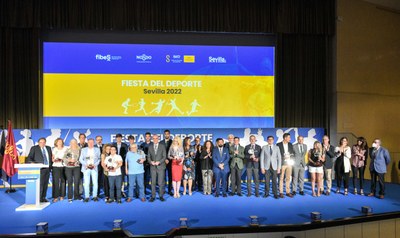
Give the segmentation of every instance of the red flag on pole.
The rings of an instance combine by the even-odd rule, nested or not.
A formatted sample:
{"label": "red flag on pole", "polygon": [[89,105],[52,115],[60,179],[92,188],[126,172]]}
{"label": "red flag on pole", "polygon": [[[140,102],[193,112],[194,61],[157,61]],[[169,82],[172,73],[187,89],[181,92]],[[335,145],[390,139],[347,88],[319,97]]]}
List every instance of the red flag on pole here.
{"label": "red flag on pole", "polygon": [[15,144],[15,140],[12,129],[12,125],[11,121],[8,121],[8,132],[5,149],[3,161],[2,168],[10,178],[11,177],[18,171],[14,166],[14,165],[19,163],[17,149]]}

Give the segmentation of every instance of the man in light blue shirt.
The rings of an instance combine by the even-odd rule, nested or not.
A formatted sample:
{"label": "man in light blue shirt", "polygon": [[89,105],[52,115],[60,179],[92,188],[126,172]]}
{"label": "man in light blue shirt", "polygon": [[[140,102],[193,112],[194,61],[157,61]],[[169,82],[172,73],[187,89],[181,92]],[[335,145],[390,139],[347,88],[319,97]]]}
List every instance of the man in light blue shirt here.
{"label": "man in light blue shirt", "polygon": [[372,147],[370,151],[371,163],[370,162],[371,182],[371,193],[367,195],[370,197],[375,196],[377,179],[378,179],[379,187],[380,187],[379,198],[382,199],[384,198],[385,190],[384,178],[387,171],[387,166],[390,162],[390,155],[387,149],[383,147],[381,147],[381,140],[379,139],[375,139],[373,143]]}
{"label": "man in light blue shirt", "polygon": [[135,185],[140,198],[142,202],[146,202],[144,187],[144,166],[143,164],[146,160],[144,151],[138,151],[138,147],[137,144],[130,144],[129,151],[126,155],[126,160],[125,169],[128,176],[129,182],[129,189],[127,202],[131,202],[133,198],[134,194],[134,189]]}
{"label": "man in light blue shirt", "polygon": [[100,149],[94,146],[95,143],[93,138],[89,138],[87,144],[88,142],[88,147],[83,148],[80,156],[79,160],[82,166],[81,170],[84,176],[84,191],[85,197],[84,202],[89,202],[90,196],[90,179],[92,179],[93,187],[93,201],[98,202],[98,166],[100,162]]}

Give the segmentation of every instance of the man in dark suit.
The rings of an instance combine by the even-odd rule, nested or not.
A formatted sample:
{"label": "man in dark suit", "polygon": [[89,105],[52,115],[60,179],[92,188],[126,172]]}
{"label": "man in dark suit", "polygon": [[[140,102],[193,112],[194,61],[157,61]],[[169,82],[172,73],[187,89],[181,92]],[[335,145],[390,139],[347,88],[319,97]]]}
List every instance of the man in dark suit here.
{"label": "man in dark suit", "polygon": [[[101,166],[101,161],[100,164],[98,166],[98,193],[96,194],[100,195],[100,192],[101,188],[104,188],[103,183],[104,185],[104,178],[103,173],[104,175],[102,164]],[[103,140],[102,136],[99,135],[95,137],[95,142],[96,142],[94,147],[99,148],[100,152],[101,155],[102,151],[103,144],[102,140]]]}
{"label": "man in dark suit", "polygon": [[261,153],[261,148],[260,146],[256,144],[256,137],[252,134],[249,139],[250,140],[250,144],[246,146],[244,150],[246,167],[247,177],[247,196],[250,197],[251,195],[251,184],[252,178],[254,178],[255,188],[255,196],[259,198],[259,161]]}
{"label": "man in dark suit", "polygon": [[265,192],[264,196],[265,198],[269,196],[270,184],[270,179],[272,175],[272,188],[275,199],[278,199],[277,188],[277,174],[279,174],[281,169],[281,154],[280,150],[278,146],[274,145],[274,136],[267,136],[267,142],[268,144],[262,147],[260,158],[260,165],[262,174],[265,174]]}
{"label": "man in dark suit", "polygon": [[38,145],[31,147],[29,154],[26,160],[26,163],[39,163],[50,166],[47,168],[41,168],[40,173],[40,202],[49,202],[46,198],[47,191],[48,187],[50,172],[52,164],[52,151],[50,147],[46,145],[46,139],[41,137],[38,141]]}
{"label": "man in dark suit", "polygon": [[[167,158],[166,161],[165,161],[168,174],[168,191],[169,195],[173,196],[172,183],[172,165],[171,161]],[[168,154],[170,147],[172,143],[172,139],[170,137],[170,131],[168,130],[164,130],[164,139],[160,141],[161,142],[159,143],[164,145],[166,149],[166,153]]]}
{"label": "man in dark suit", "polygon": [[152,184],[151,183],[152,196],[149,202],[154,202],[156,195],[156,181],[159,187],[159,194],[161,202],[166,200],[163,198],[165,187],[165,172],[166,166],[165,162],[166,158],[166,149],[164,144],[159,143],[159,138],[156,134],[152,136],[153,140],[152,144],[148,148],[148,156],[147,160],[150,165],[151,178]]}
{"label": "man in dark suit", "polygon": [[305,160],[305,156],[307,152],[307,145],[303,144],[304,140],[303,136],[298,136],[297,140],[297,144],[293,145],[294,155],[294,163],[293,168],[292,189],[292,195],[296,195],[297,191],[297,187],[299,184],[299,193],[300,195],[304,195],[304,181],[305,165],[306,167]]}
{"label": "man in dark suit", "polygon": [[280,177],[279,182],[279,187],[280,197],[284,199],[283,190],[283,182],[285,179],[286,192],[286,196],[291,197],[292,199],[293,196],[290,191],[290,180],[292,173],[292,167],[294,163],[293,157],[294,153],[293,146],[291,142],[290,144],[291,138],[289,133],[285,133],[283,136],[283,141],[277,144],[280,150],[282,161],[282,165]]}
{"label": "man in dark suit", "polygon": [[231,146],[229,151],[231,160],[230,164],[231,174],[231,196],[235,195],[236,191],[237,191],[238,196],[242,196],[241,189],[241,179],[242,171],[244,167],[244,147],[239,144],[240,140],[239,137],[234,137],[234,144]]}
{"label": "man in dark suit", "polygon": [[220,185],[222,179],[222,189],[223,197],[227,197],[227,178],[229,171],[229,158],[230,160],[229,152],[228,148],[224,147],[224,142],[222,138],[218,138],[216,142],[217,142],[217,147],[214,147],[213,152],[213,172],[215,176],[216,182],[216,190],[215,197],[219,197],[220,191]]}
{"label": "man in dark suit", "polygon": [[[125,168],[125,161],[126,155],[128,151],[128,146],[124,143],[122,141],[122,134],[118,133],[117,135],[116,133],[116,143],[115,141],[112,145],[116,147],[117,147],[117,154],[121,156],[123,160],[123,164],[122,168]],[[127,197],[125,192],[124,190],[125,180],[126,176],[125,169],[121,169],[122,177],[122,181],[121,194],[123,198],[125,198]]]}
{"label": "man in dark suit", "polygon": [[[328,196],[329,196],[331,191],[332,185],[332,170],[334,165],[334,161],[336,157],[335,154],[335,148],[334,146],[330,144],[330,140],[328,136],[324,134],[323,139],[322,146],[323,146],[325,153],[324,171],[324,175],[326,182],[327,186],[326,189],[326,193],[324,190],[324,186],[323,185],[322,187],[322,193]],[[322,186],[324,182],[322,179]]]}

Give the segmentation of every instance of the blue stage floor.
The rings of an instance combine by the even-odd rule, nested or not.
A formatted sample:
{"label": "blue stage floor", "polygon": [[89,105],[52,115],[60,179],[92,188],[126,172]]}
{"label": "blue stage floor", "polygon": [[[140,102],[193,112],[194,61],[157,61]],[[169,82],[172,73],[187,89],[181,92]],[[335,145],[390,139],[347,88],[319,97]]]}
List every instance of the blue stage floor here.
{"label": "blue stage floor", "polygon": [[[181,196],[180,200],[166,196],[167,202],[156,201],[152,203],[148,202],[143,203],[137,199],[130,203],[116,204],[105,204],[105,201],[84,203],[80,200],[70,203],[66,200],[52,204],[42,211],[16,212],[15,208],[24,203],[25,188],[18,188],[15,194],[4,194],[5,189],[0,189],[0,234],[28,233],[35,232],[35,224],[46,220],[49,224],[49,232],[105,230],[111,230],[113,219],[123,219],[124,228],[129,230],[134,234],[160,234],[179,226],[179,217],[185,217],[189,218],[189,226],[196,227],[223,226],[248,226],[250,215],[258,215],[261,224],[292,224],[309,222],[310,212],[317,211],[321,212],[324,220],[334,219],[361,215],[360,208],[367,205],[373,208],[374,213],[400,211],[400,184],[387,184],[387,193],[385,199],[381,200],[376,198],[350,194],[346,197],[342,194],[331,194],[331,196],[311,197],[310,183],[306,183],[306,196],[297,195],[293,198],[275,199],[271,196],[267,198],[245,197],[240,197],[216,198],[212,196],[205,196],[196,191],[192,196]],[[369,180],[366,184],[366,192],[369,192]],[[47,193],[51,195],[51,187]],[[245,191],[245,183],[242,190]]]}

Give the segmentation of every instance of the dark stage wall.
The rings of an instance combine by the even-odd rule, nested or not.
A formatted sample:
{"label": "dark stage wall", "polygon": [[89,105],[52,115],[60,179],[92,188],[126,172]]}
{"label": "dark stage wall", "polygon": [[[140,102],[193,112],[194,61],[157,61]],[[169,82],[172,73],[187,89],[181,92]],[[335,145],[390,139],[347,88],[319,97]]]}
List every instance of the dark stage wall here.
{"label": "dark stage wall", "polygon": [[175,0],[168,1],[156,0],[71,0],[67,1],[61,0],[1,0],[0,5],[0,125],[6,125],[6,119],[12,119],[15,128],[39,128],[39,111],[40,45],[42,32],[54,29],[61,30],[120,30],[134,33],[147,31],[166,32],[229,32],[272,33],[277,35],[276,102],[276,127],[323,127],[329,131],[329,115],[331,111],[332,63],[333,52],[332,43],[335,32],[335,0],[257,0],[253,1]]}

